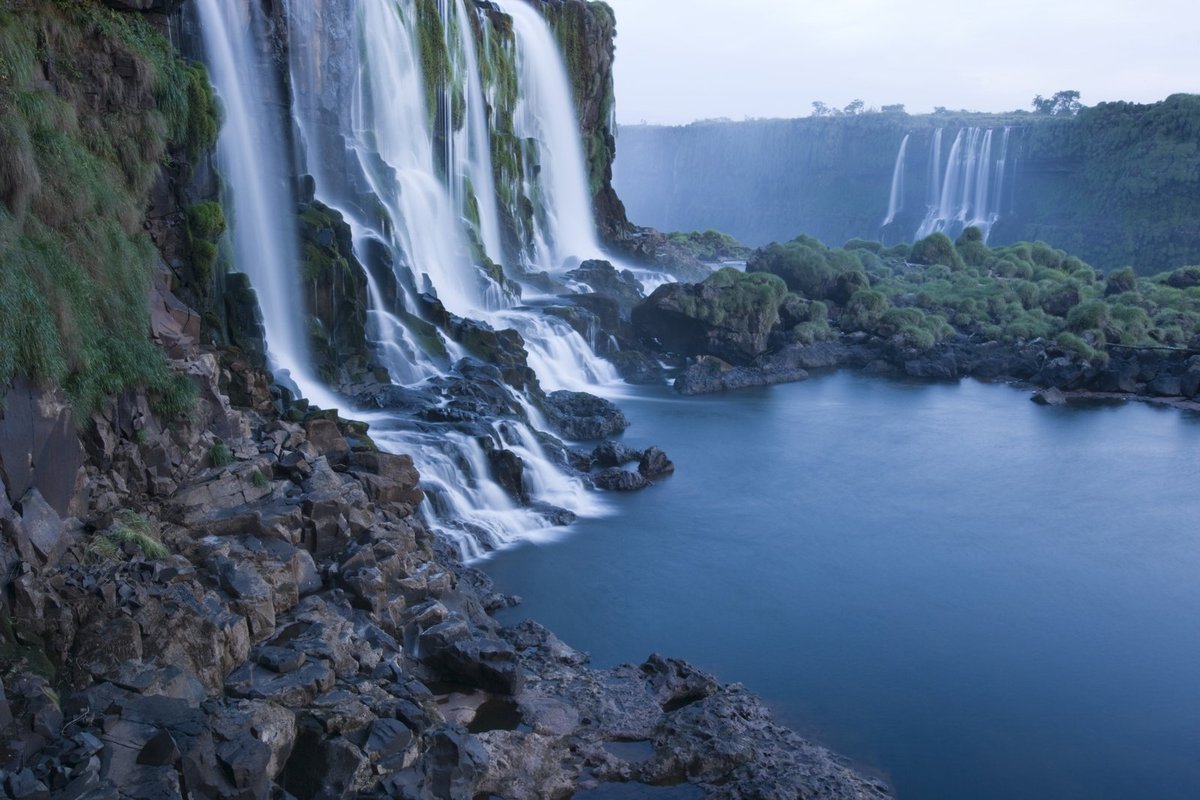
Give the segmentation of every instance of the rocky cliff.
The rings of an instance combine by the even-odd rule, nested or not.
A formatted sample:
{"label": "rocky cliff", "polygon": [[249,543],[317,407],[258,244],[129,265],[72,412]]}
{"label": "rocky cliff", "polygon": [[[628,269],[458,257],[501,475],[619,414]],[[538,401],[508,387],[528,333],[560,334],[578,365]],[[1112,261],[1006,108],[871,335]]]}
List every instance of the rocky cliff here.
{"label": "rocky cliff", "polygon": [[[0,612],[0,798],[565,797],[609,782],[667,786],[689,781],[711,797],[882,798],[887,789],[850,771],[830,753],[775,725],[760,701],[677,660],[653,656],[640,665],[593,671],[580,654],[534,623],[502,629],[489,613],[511,603],[420,520],[425,495],[411,457],[379,451],[367,426],[297,400],[266,371],[256,298],[244,275],[228,272],[219,244],[226,226],[209,157],[218,118],[204,71],[174,54],[165,37],[176,1],[112,0],[108,3],[29,0],[0,7],[0,302]],[[371,371],[363,341],[363,272],[350,253],[347,223],[301,188],[298,195],[311,334],[323,377],[334,383]],[[506,395],[494,387],[533,381],[518,335],[451,316],[430,297],[428,313],[476,357],[422,394],[397,389],[387,402],[428,412],[419,424],[472,427],[477,416]],[[586,394],[552,393],[544,407],[561,430],[595,436],[620,429],[620,413]],[[611,40],[586,44],[580,63],[601,73],[581,93],[585,116],[601,122]],[[643,480],[672,468],[660,450],[635,453],[601,447],[592,455],[561,451],[561,458],[607,467],[639,459]],[[612,16],[571,1],[558,7],[560,36],[608,36]],[[627,318],[632,299],[611,267],[591,266],[611,283]],[[511,491],[521,491],[519,465],[498,452],[492,467],[509,469]],[[595,152],[611,151],[611,137],[594,137]],[[598,170],[597,196],[612,193]]]}
{"label": "rocky cliff", "polygon": [[[915,116],[898,113],[870,113],[829,118],[700,122],[681,127],[623,126],[619,134],[616,184],[634,220],[664,230],[722,230],[756,246],[806,233],[834,247],[854,238],[912,241],[945,174],[956,133],[965,128],[993,129],[992,157],[997,159],[1005,127],[1012,136],[1005,169],[992,171],[990,190],[995,191],[1001,172],[1007,173],[1002,197],[993,204],[999,219],[992,228],[990,244],[1043,240],[1104,268],[1132,266],[1144,274],[1200,262],[1200,241],[1196,237],[1200,203],[1200,96],[1176,95],[1156,104],[1104,103],[1069,118],[1020,113],[998,115],[949,113]],[[906,134],[909,139],[897,222],[883,230],[898,153]],[[943,130],[939,173],[930,169],[934,134]]]}

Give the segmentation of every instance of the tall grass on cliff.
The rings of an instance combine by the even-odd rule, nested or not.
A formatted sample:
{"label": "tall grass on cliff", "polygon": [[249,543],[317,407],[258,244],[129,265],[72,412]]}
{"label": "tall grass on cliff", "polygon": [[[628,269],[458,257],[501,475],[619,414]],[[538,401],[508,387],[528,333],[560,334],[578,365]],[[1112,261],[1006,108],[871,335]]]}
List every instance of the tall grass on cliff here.
{"label": "tall grass on cliff", "polygon": [[117,13],[89,0],[7,0],[0,9],[0,387],[18,375],[64,388],[82,423],[109,396],[131,389],[146,389],[159,411],[169,415],[183,411],[191,400],[187,384],[168,370],[163,356],[149,341],[148,294],[157,251],[142,229],[149,193],[171,152],[193,156],[214,142],[217,125],[211,92],[202,68],[177,60],[166,41],[137,15]]}

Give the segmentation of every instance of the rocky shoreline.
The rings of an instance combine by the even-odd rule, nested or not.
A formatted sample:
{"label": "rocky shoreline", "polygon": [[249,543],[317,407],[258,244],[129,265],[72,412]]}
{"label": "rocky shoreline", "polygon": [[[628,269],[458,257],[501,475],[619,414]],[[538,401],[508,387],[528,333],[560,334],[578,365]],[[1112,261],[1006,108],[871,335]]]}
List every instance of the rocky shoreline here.
{"label": "rocky shoreline", "polygon": [[[60,394],[21,384],[9,390],[0,427],[0,558],[4,565],[3,670],[0,674],[0,798],[278,797],[562,798],[608,783],[694,784],[708,797],[888,797],[885,785],[857,774],[832,754],[772,722],[767,708],[741,686],[726,686],[684,662],[653,655],[645,663],[600,670],[535,622],[504,628],[488,612],[513,604],[418,519],[423,496],[411,458],[375,450],[367,426],[272,396],[269,375],[235,358],[198,347],[188,334],[195,317],[160,284],[156,332],[200,397],[192,416],[167,424],[152,413],[144,397],[126,394],[81,427]],[[640,455],[647,471],[667,469],[665,455],[598,447],[600,467]]]}

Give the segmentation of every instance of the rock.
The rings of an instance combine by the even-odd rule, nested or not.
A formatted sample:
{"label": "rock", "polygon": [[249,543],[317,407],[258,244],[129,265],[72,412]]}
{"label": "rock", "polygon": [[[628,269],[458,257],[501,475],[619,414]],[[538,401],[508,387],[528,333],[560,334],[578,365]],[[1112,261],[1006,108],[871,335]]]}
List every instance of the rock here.
{"label": "rock", "polygon": [[595,465],[605,468],[618,467],[630,462],[639,461],[642,457],[641,453],[614,441],[605,441],[594,448],[591,454],[591,460]]}
{"label": "rock", "polygon": [[331,463],[339,463],[343,460],[349,458],[350,446],[340,432],[336,423],[328,419],[315,419],[305,423],[305,429],[309,441],[316,449],[317,453],[329,459]]}
{"label": "rock", "polygon": [[694,395],[805,380],[809,373],[802,368],[767,360],[761,364],[746,366],[734,366],[712,356],[694,359],[676,379],[674,385],[676,390],[682,395]]}
{"label": "rock", "polygon": [[181,756],[178,746],[174,739],[168,730],[162,730],[143,746],[138,755],[136,763],[140,765],[151,766],[170,766],[178,762]]}
{"label": "rock", "polygon": [[[31,488],[22,498],[20,503],[21,517],[20,533],[40,558],[42,563],[51,564],[56,563],[66,549],[69,543],[64,524],[57,513],[45,500],[37,488]],[[20,539],[17,543],[18,551],[27,550]]]}
{"label": "rock", "polygon": [[1161,373],[1148,384],[1147,389],[1152,395],[1163,397],[1178,397],[1184,395],[1181,376]]}
{"label": "rock", "polygon": [[1053,406],[1065,406],[1067,403],[1067,398],[1061,390],[1055,387],[1051,387],[1035,392],[1031,399],[1036,403],[1040,405]]}
{"label": "rock", "polygon": [[631,424],[621,411],[610,401],[586,393],[561,390],[550,393],[546,398],[545,407],[548,421],[558,429],[566,438],[574,440],[586,440],[603,439],[624,432]]}
{"label": "rock", "polygon": [[633,309],[632,319],[636,335],[645,340],[657,342],[661,349],[686,356],[712,355],[734,364],[746,364],[767,351],[770,338],[780,320],[779,307],[787,294],[787,288],[781,278],[765,273],[744,273],[728,268],[719,271],[700,284],[668,284],[661,286],[646,300]]}
{"label": "rock", "polygon": [[592,481],[597,488],[610,491],[634,491],[645,488],[649,483],[645,476],[639,472],[634,472],[614,467],[591,476]]}
{"label": "rock", "polygon": [[[487,451],[488,462],[490,467],[493,480],[498,484],[516,501],[526,505],[530,501],[530,496],[524,485],[524,473],[525,465],[522,459],[512,450],[492,448]],[[491,443],[490,437],[486,442]]]}
{"label": "rock", "polygon": [[523,672],[517,662],[514,647],[502,640],[483,637],[472,637],[455,641],[443,651],[441,661],[443,668],[456,678],[465,682],[469,685],[499,694],[512,695],[519,691],[524,681]]}
{"label": "rock", "polygon": [[662,450],[656,447],[650,447],[643,454],[640,460],[638,470],[641,475],[650,480],[673,473],[676,468],[673,463]]}
{"label": "rock", "polygon": [[10,500],[14,501],[35,488],[46,504],[62,517],[68,516],[84,454],[78,435],[76,421],[69,405],[61,392],[47,392],[22,379],[16,379],[4,398],[3,409],[0,413],[0,478],[7,488]]}
{"label": "rock", "polygon": [[282,706],[294,708],[309,705],[317,696],[333,687],[336,676],[325,661],[309,661],[295,670],[282,675],[253,663],[244,664],[228,676],[225,683],[225,690],[234,697],[252,700],[265,700]]}
{"label": "rock", "polygon": [[601,260],[586,260],[577,268],[566,273],[566,277],[588,286],[594,293],[615,301],[622,319],[629,321],[633,307],[645,299],[641,284],[630,270],[617,271],[610,262]]}

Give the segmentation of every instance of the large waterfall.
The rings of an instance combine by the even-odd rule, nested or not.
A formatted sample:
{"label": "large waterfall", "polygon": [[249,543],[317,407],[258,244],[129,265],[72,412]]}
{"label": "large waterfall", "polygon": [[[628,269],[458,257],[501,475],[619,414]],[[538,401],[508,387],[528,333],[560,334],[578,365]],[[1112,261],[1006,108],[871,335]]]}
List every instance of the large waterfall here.
{"label": "large waterfall", "polygon": [[[932,141],[930,160],[931,168],[930,199],[925,216],[915,234],[918,239],[939,231],[955,238],[965,228],[971,226],[979,228],[985,241],[1001,214],[1011,129],[1003,127],[998,148],[995,144],[995,130],[970,127],[959,129],[954,139],[944,166],[941,161],[942,129],[936,131]],[[901,145],[902,153],[907,144],[907,135]]]}
{"label": "large waterfall", "polygon": [[[351,230],[355,254],[366,270],[376,357],[397,383],[419,391],[466,354],[463,348],[417,317],[430,296],[455,315],[520,332],[542,389],[596,389],[617,382],[617,374],[568,323],[521,304],[515,280],[532,271],[557,271],[571,258],[603,257],[595,233],[579,131],[562,60],[545,20],[524,2],[500,3],[500,11],[455,0],[378,2],[345,0],[289,0],[286,5],[292,121],[297,142],[293,173],[311,176],[317,200],[341,213]],[[373,438],[389,450],[412,453],[423,475],[428,521],[451,536],[467,557],[559,525],[564,508],[579,514],[602,514],[602,506],[579,481],[553,466],[533,428],[542,421],[530,395],[509,388],[512,414],[466,432],[432,427],[387,414],[370,414]],[[257,218],[247,221],[241,200],[288,186],[282,165],[277,174],[262,174],[272,157],[282,159],[279,132],[257,138],[251,132],[272,116],[272,106],[263,98],[237,96],[239,84],[270,85],[272,81],[244,81],[257,53],[270,49],[248,38],[265,30],[237,18],[236,0],[198,0],[213,80],[225,104],[229,157],[260,168],[227,171],[238,229],[253,228],[264,247],[282,242],[268,275],[260,277],[253,254],[236,253],[237,266],[248,271],[260,298],[275,366],[309,374],[297,285],[293,197],[277,194],[264,203],[279,225],[259,228]],[[531,503],[519,506],[491,479],[484,440],[520,456]],[[320,405],[350,405],[307,379],[299,388]],[[501,10],[513,21],[495,25]]]}

